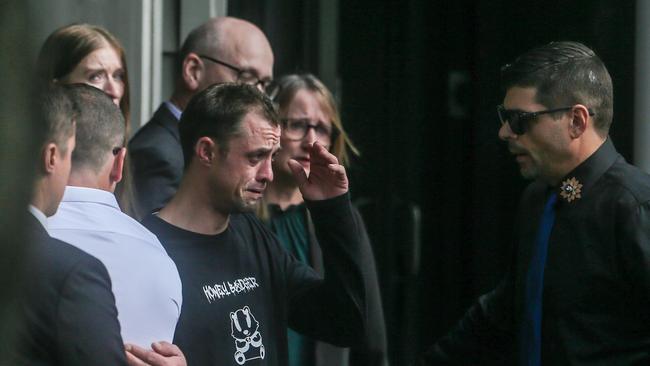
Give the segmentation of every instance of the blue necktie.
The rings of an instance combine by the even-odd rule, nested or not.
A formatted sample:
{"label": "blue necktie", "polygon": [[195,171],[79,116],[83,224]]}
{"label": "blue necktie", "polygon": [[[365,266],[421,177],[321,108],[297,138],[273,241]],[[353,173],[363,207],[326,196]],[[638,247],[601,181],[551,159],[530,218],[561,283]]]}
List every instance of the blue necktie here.
{"label": "blue necktie", "polygon": [[525,297],[523,317],[520,332],[519,366],[537,366],[541,365],[541,333],[542,305],[544,270],[547,256],[548,243],[554,222],[555,216],[554,206],[557,199],[557,195],[554,191],[549,197],[545,205],[544,212],[539,227],[537,237],[525,283]]}

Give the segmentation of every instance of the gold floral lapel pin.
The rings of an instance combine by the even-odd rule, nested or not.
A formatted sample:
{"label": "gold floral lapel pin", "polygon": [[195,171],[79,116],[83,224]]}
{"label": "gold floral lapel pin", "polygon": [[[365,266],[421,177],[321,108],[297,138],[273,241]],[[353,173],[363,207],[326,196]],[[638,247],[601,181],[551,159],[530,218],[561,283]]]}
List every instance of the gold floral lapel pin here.
{"label": "gold floral lapel pin", "polygon": [[573,201],[581,198],[581,190],[583,186],[575,177],[573,177],[564,181],[563,180],[560,190],[560,196],[568,202],[572,202]]}

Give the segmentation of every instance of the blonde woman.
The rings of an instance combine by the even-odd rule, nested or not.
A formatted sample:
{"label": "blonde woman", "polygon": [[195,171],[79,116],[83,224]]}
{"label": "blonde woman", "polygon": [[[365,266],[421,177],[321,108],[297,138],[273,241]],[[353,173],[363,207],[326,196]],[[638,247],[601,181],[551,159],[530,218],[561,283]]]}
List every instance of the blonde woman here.
{"label": "blonde woman", "polygon": [[[267,189],[259,214],[277,235],[284,246],[300,260],[309,264],[322,274],[323,260],[318,242],[309,214],[297,184],[288,165],[290,159],[297,160],[308,173],[310,166],[308,147],[315,142],[325,146],[344,166],[349,163],[349,153],[359,154],[343,128],[334,98],[322,82],[310,74],[284,76],[275,81],[269,91],[279,110],[282,124],[281,149],[273,163],[274,179]],[[376,365],[386,365],[386,336],[373,253],[369,251],[364,258],[364,276],[369,283],[365,287],[371,290],[367,297],[369,318],[363,346],[350,350],[339,348],[320,342],[316,342],[289,329],[289,366],[310,365],[347,365],[351,364]],[[363,220],[356,211],[356,220]],[[368,240],[364,229],[363,237]]]}

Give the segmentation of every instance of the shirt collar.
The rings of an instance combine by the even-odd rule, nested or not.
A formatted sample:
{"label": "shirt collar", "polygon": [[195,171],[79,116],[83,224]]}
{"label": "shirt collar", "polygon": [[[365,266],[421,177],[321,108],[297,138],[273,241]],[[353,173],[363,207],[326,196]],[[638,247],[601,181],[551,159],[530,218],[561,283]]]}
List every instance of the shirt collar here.
{"label": "shirt collar", "polygon": [[40,222],[44,229],[48,229],[47,221],[47,217],[44,213],[34,206],[30,204],[29,206],[28,204],[28,211]]}
{"label": "shirt collar", "polygon": [[113,193],[104,190],[84,187],[70,186],[66,186],[62,201],[62,203],[71,202],[83,202],[85,203],[90,202],[109,206],[121,211],[116,199]]}
{"label": "shirt collar", "polygon": [[182,114],[182,110],[180,109],[170,101],[165,101],[164,103],[168,110],[173,114],[177,121],[180,121]]}
{"label": "shirt collar", "polygon": [[570,203],[580,199],[584,194],[589,194],[589,190],[598,180],[614,163],[620,156],[616,150],[610,138],[607,139],[591,156],[560,180],[560,185],[556,187],[558,194],[558,202]]}

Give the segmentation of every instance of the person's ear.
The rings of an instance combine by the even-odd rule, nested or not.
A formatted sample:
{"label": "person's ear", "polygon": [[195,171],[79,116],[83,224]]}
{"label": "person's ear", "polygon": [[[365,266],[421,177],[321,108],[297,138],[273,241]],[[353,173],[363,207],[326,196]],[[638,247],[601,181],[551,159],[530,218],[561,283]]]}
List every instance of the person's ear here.
{"label": "person's ear", "polygon": [[195,145],[195,150],[194,152],[200,163],[205,166],[211,166],[218,153],[218,146],[211,137],[204,136],[199,139]]}
{"label": "person's ear", "polygon": [[123,171],[124,163],[127,152],[127,148],[123,146],[120,150],[118,154],[114,157],[112,166],[109,174],[110,184],[118,183],[122,180],[123,176]]}
{"label": "person's ear", "polygon": [[588,108],[580,104],[576,104],[570,112],[571,114],[571,120],[569,126],[569,132],[572,139],[576,139],[580,137],[586,130],[588,126],[592,121],[589,117],[589,112]]}
{"label": "person's ear", "polygon": [[204,70],[204,66],[202,61],[198,55],[194,53],[189,53],[184,59],[182,65],[182,77],[185,85],[188,90],[193,91],[197,91],[200,85],[200,82],[203,76]]}
{"label": "person's ear", "polygon": [[42,168],[43,172],[47,175],[53,174],[56,169],[57,165],[59,161],[59,147],[53,142],[49,142],[51,143],[47,143],[43,149],[41,156],[42,160]]}

